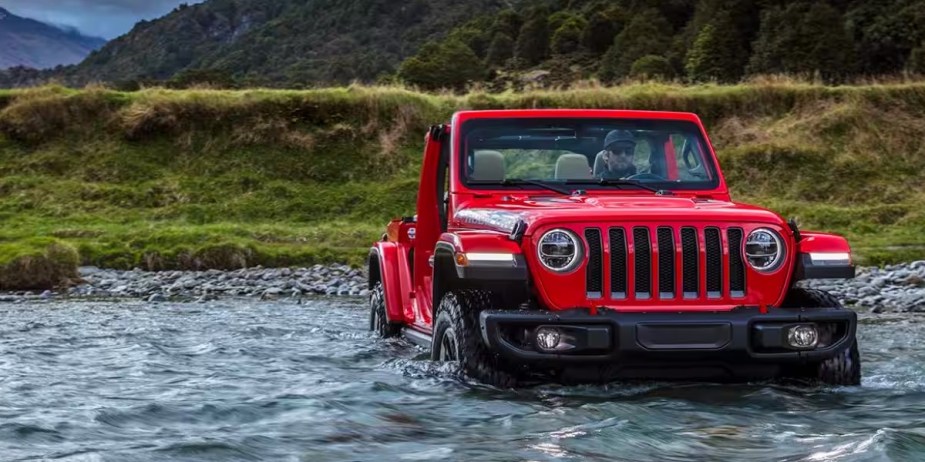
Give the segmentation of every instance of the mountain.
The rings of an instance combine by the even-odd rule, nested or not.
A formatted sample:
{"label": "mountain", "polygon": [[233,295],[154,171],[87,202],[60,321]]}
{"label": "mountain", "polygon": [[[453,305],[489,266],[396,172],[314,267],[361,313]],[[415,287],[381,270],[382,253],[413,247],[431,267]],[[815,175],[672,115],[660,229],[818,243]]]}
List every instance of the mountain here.
{"label": "mountain", "polygon": [[129,33],[109,42],[78,65],[37,74],[18,69],[0,73],[0,86],[20,86],[50,80],[76,86],[103,81],[123,90],[153,83],[184,87],[203,83],[215,86],[263,86],[295,88],[397,80],[424,89],[463,89],[475,82],[490,90],[539,85],[557,87],[592,78],[609,84],[627,79],[677,79],[688,82],[735,82],[758,75],[793,75],[839,82],[898,75],[925,75],[925,2],[919,0],[349,0],[209,0],[193,5],[182,5],[160,19],[139,22]]}
{"label": "mountain", "polygon": [[75,31],[66,31],[41,22],[17,16],[0,7],[0,69],[4,69],[19,66],[38,69],[52,68],[61,65],[68,65],[80,62],[88,55],[105,44],[105,39],[84,36]]}
{"label": "mountain", "polygon": [[442,38],[450,30],[471,17],[473,11],[485,14],[500,9],[502,0],[209,0],[192,6],[182,5],[163,18],[138,23],[129,33],[110,42],[67,73],[65,80],[77,85],[92,81],[165,80],[183,72],[206,70],[223,73],[237,81],[255,85],[304,86],[320,83],[347,83],[353,80],[374,81],[377,77],[393,74],[402,60],[415,53],[425,41]]}

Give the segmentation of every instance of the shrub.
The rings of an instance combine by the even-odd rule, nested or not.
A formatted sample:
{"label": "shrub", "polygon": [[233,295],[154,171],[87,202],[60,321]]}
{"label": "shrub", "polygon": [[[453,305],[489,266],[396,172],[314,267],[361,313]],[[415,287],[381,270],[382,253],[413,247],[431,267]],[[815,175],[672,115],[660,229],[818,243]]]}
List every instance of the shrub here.
{"label": "shrub", "polygon": [[630,76],[635,78],[652,79],[670,79],[675,76],[674,70],[670,63],[665,57],[653,55],[647,55],[635,61],[631,67]]}

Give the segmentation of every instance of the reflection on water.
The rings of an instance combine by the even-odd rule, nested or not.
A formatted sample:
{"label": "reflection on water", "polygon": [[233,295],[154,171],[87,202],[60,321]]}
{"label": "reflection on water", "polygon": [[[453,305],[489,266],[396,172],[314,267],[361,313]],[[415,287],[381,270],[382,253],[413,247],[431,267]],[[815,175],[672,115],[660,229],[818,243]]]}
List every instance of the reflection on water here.
{"label": "reflection on water", "polygon": [[402,341],[374,339],[365,329],[367,311],[361,300],[315,300],[305,304],[228,300],[211,304],[69,303],[0,306],[0,459],[127,460],[627,460],[639,461],[762,460],[925,460],[925,347],[922,336],[925,319],[913,315],[863,316],[859,333],[865,367],[862,387],[803,388],[761,383],[738,385],[645,382],[573,387],[550,385],[518,390],[499,390],[458,379],[454,365],[432,363],[422,351]]}

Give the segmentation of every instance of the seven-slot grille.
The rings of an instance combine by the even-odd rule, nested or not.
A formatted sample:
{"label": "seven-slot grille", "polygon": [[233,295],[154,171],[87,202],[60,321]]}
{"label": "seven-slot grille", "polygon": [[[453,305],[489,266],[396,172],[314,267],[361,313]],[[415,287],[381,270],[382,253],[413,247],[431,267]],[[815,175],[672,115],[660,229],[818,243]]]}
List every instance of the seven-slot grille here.
{"label": "seven-slot grille", "polygon": [[[725,291],[732,297],[745,297],[745,265],[741,249],[744,233],[741,228],[722,229],[715,227],[698,228],[691,226],[638,226],[634,227],[609,227],[603,235],[601,228],[586,228],[584,234],[588,244],[589,262],[586,273],[586,288],[589,298],[601,298],[603,291],[609,289],[609,298],[615,300],[635,299],[644,300],[655,298],[664,300],[685,299],[721,299]],[[609,240],[609,254],[604,253],[601,238]],[[605,268],[609,270],[609,287],[604,288]],[[728,255],[723,254],[723,241],[728,244]]]}

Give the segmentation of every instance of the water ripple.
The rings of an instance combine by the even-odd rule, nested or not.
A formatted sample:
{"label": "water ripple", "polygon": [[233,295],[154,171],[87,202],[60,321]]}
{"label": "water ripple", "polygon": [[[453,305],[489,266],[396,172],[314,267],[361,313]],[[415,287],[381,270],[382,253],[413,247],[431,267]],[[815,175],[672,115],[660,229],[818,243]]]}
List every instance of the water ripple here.
{"label": "water ripple", "polygon": [[705,460],[860,461],[925,460],[925,346],[921,342],[925,319],[914,315],[862,316],[859,332],[865,366],[862,387],[795,387],[769,383],[726,385],[695,383],[632,382],[593,386],[542,385],[521,390],[499,390],[461,378],[457,365],[430,362],[427,352],[400,340],[379,340],[366,331],[366,310],[354,300],[317,299],[304,303],[227,300],[208,305],[130,302],[17,305],[0,305],[4,325],[0,333],[0,460],[57,459],[73,461],[172,460],[499,460],[591,460],[688,461]]}

